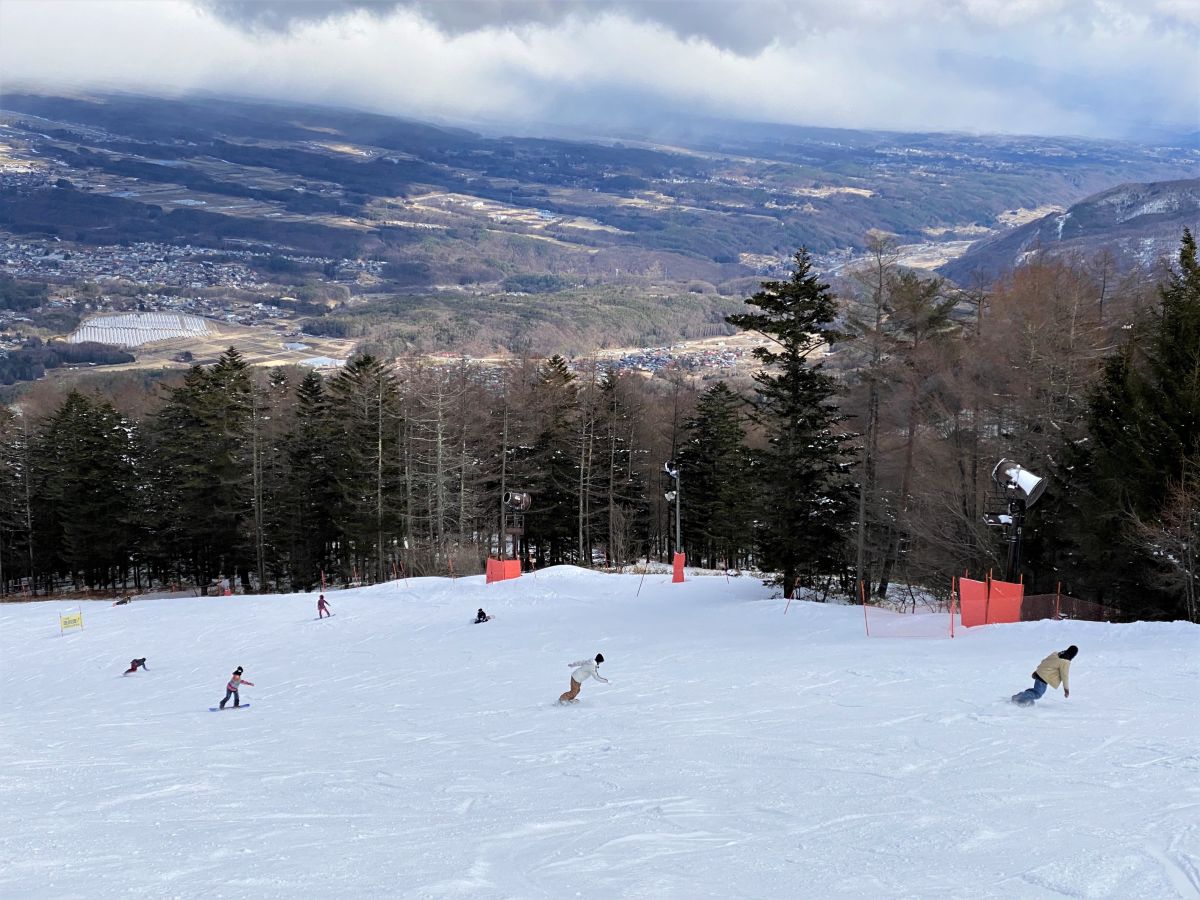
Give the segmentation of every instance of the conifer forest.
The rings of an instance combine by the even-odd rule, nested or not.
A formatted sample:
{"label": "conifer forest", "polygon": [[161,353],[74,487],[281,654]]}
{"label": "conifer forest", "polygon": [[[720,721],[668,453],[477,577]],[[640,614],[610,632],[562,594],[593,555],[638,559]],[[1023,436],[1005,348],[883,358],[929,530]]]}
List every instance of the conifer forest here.
{"label": "conifer forest", "polygon": [[[86,382],[0,408],[0,591],[10,600],[63,590],[128,591],[174,584],[209,593],[225,578],[244,591],[291,591],[420,575],[478,574],[489,556],[516,555],[526,565],[622,566],[672,556],[675,519],[664,462],[679,467],[681,538],[690,565],[768,573],[788,596],[796,586],[883,598],[914,585],[945,594],[955,574],[1004,571],[1007,535],[984,519],[1004,506],[991,475],[998,460],[1011,458],[1049,481],[1026,523],[1019,576],[1031,591],[1064,591],[1118,608],[1125,617],[1196,619],[1200,539],[1200,269],[1194,237],[1185,231],[1170,267],[1120,276],[1095,260],[1035,259],[994,284],[965,290],[898,266],[887,238],[873,240],[869,264],[829,285],[804,250],[796,254],[790,278],[764,282],[728,324],[763,336],[752,381],[698,381],[678,372],[655,378],[611,371],[592,359],[515,358],[499,366],[357,356],[329,377],[302,368],[251,368],[233,346],[215,363],[151,383]],[[507,531],[502,498],[510,491],[532,495],[518,538]]]}

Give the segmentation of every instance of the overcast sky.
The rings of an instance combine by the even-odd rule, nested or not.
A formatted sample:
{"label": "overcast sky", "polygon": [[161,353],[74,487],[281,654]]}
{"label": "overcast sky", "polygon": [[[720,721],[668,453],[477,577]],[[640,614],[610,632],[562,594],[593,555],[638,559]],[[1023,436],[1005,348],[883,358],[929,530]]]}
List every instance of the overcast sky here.
{"label": "overcast sky", "polygon": [[0,89],[34,81],[157,92],[197,89],[352,106],[407,116],[539,123],[564,118],[594,122],[598,130],[618,116],[675,114],[827,126],[1132,137],[1150,125],[1188,131],[1200,128],[1200,0],[597,0],[407,0],[0,0]]}

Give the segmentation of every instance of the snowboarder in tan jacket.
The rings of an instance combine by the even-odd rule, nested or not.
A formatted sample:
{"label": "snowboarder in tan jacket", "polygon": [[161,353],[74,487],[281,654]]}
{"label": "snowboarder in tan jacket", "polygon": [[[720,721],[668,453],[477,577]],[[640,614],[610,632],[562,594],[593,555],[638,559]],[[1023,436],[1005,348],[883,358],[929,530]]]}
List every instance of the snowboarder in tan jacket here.
{"label": "snowboarder in tan jacket", "polygon": [[559,698],[559,703],[572,702],[578,702],[576,698],[580,691],[583,681],[590,677],[607,684],[608,680],[598,674],[598,665],[604,661],[603,654],[597,653],[594,659],[586,659],[570,663],[569,667],[575,670],[571,676],[571,686],[569,691],[563,693]]}
{"label": "snowboarder in tan jacket", "polygon": [[1012,696],[1012,700],[1019,705],[1031,705],[1043,696],[1048,686],[1056,688],[1061,684],[1065,697],[1069,697],[1069,670],[1071,662],[1079,652],[1077,646],[1071,645],[1066,650],[1053,653],[1043,659],[1032,675],[1034,683],[1032,687]]}

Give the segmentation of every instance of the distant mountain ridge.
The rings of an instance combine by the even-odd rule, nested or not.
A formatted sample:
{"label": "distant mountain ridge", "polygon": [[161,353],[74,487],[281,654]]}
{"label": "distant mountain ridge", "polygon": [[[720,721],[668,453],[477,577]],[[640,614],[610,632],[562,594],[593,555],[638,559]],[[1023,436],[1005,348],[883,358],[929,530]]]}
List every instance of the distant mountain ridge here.
{"label": "distant mountain ridge", "polygon": [[[855,255],[873,229],[888,232],[932,261],[948,259],[981,234],[1068,205],[1119,182],[1195,178],[1200,156],[1180,146],[1017,135],[913,134],[699,120],[575,139],[493,134],[340,108],[262,102],[208,95],[165,98],[122,93],[21,93],[0,85],[0,240],[12,245],[0,268],[15,278],[59,284],[113,277],[149,296],[162,277],[171,291],[220,293],[232,285],[208,284],[214,266],[241,266],[233,280],[262,301],[296,303],[297,325],[310,335],[357,342],[382,355],[539,350],[583,355],[599,347],[660,346],[729,334],[725,319],[765,276],[784,274],[795,249],[804,246],[829,270]],[[69,266],[52,266],[47,250],[74,254]],[[193,279],[191,265],[211,266]]]}
{"label": "distant mountain ridge", "polygon": [[977,280],[989,281],[1020,264],[1032,254],[1039,252],[1054,256],[1070,255],[1091,256],[1108,249],[1121,269],[1151,264],[1159,257],[1174,250],[1185,227],[1196,231],[1200,225],[1200,178],[1168,181],[1123,184],[1087,198],[1062,212],[1048,215],[1003,234],[986,238],[970,248],[965,254],[941,267],[939,273],[961,284]]}

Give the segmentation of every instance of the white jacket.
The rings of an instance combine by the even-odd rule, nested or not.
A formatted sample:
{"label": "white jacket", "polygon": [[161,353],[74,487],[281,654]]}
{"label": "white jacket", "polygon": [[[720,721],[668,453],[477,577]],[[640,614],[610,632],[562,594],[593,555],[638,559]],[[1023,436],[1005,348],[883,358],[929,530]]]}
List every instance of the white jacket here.
{"label": "white jacket", "polygon": [[571,663],[568,665],[575,669],[571,677],[575,681],[582,684],[587,678],[591,677],[603,683],[608,683],[608,680],[599,675],[597,669],[598,664],[592,659],[586,659]]}

